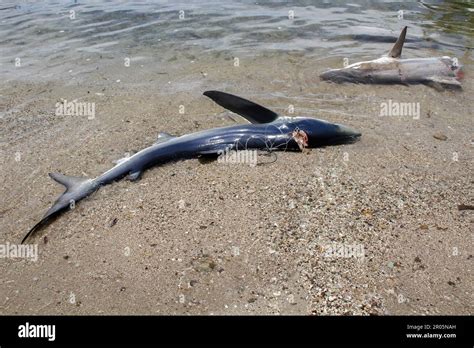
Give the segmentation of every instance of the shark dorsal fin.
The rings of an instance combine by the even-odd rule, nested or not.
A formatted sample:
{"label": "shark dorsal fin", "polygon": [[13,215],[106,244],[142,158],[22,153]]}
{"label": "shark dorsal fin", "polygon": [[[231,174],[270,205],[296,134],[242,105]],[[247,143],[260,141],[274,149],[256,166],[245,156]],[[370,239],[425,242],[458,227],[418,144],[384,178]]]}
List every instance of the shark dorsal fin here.
{"label": "shark dorsal fin", "polygon": [[399,58],[401,56],[403,45],[404,44],[407,30],[407,26],[405,26],[401,32],[399,37],[394,45],[388,54],[388,57],[397,58]]}
{"label": "shark dorsal fin", "polygon": [[252,102],[234,95],[218,91],[207,91],[202,94],[208,97],[221,106],[243,117],[252,123],[269,123],[274,121],[278,118],[278,114],[264,107]]}

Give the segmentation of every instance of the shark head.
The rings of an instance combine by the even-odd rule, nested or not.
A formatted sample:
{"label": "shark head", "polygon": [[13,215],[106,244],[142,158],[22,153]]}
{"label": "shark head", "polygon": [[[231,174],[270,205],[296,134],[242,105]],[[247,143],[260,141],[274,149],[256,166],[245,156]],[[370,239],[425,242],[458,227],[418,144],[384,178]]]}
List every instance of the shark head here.
{"label": "shark head", "polygon": [[445,64],[447,72],[453,76],[456,80],[460,81],[464,78],[464,74],[462,65],[460,64],[456,58],[452,58],[448,56],[444,56],[438,59]]}
{"label": "shark head", "polygon": [[[204,94],[223,107],[242,116],[252,123],[261,125],[258,129],[263,129],[263,133],[266,137],[271,134],[276,135],[276,138],[287,140],[289,135],[296,141],[300,140],[305,146],[314,147],[329,145],[334,145],[355,142],[362,134],[343,125],[335,124],[315,118],[303,117],[290,117],[280,116],[274,112],[262,106],[248,100],[226,93],[218,91],[206,91]],[[252,138],[258,139],[259,137],[252,136]]]}
{"label": "shark head", "polygon": [[339,144],[352,143],[358,140],[361,135],[361,133],[346,126],[332,123],[318,119],[303,117],[295,117],[293,120],[292,125],[295,129],[303,131],[307,139],[307,147],[317,147],[327,145],[335,145]]}

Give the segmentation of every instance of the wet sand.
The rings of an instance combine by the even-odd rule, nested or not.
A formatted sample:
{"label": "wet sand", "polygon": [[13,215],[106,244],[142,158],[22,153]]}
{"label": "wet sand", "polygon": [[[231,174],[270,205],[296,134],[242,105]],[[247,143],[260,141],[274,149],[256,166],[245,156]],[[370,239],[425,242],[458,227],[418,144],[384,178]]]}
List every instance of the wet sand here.
{"label": "wet sand", "polygon": [[[134,63],[127,69],[118,61],[97,62],[98,71],[40,83],[23,80],[9,80],[0,87],[2,156],[0,216],[2,241],[16,244],[50,207],[63,188],[48,177],[49,172],[94,177],[113,166],[112,161],[151,145],[162,130],[177,135],[244,121],[217,106],[200,94],[211,88],[244,96],[289,117],[289,105],[294,105],[295,115],[312,116],[347,125],[362,132],[362,139],[355,144],[314,149],[307,153],[277,153],[277,161],[255,167],[189,160],[149,169],[136,184],[125,180],[101,189],[38,233],[30,243],[39,243],[39,261],[0,259],[0,314],[463,314],[472,314],[474,305],[472,290],[473,210],[458,210],[458,204],[474,204],[473,165],[472,79],[465,79],[463,92],[440,92],[425,86],[387,86],[337,85],[318,81],[319,73],[340,63],[334,59],[312,60],[299,53],[241,57],[237,68],[231,54],[197,56],[186,52],[169,60],[166,66],[146,66],[151,62]],[[96,117],[55,116],[55,104],[62,99],[95,102]],[[379,116],[381,103],[390,101],[420,102],[421,112],[419,120],[409,116]],[[326,257],[329,245],[362,245],[365,258]],[[468,77],[473,65],[465,66]]]}

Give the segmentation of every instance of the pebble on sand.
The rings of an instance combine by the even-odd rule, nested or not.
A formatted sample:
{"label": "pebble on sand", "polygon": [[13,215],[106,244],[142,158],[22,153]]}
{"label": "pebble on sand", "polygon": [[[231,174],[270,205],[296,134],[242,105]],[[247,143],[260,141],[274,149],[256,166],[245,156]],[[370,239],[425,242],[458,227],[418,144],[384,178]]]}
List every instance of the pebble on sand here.
{"label": "pebble on sand", "polygon": [[438,140],[445,141],[449,138],[445,135],[441,133],[435,133],[434,135],[433,133],[433,137]]}

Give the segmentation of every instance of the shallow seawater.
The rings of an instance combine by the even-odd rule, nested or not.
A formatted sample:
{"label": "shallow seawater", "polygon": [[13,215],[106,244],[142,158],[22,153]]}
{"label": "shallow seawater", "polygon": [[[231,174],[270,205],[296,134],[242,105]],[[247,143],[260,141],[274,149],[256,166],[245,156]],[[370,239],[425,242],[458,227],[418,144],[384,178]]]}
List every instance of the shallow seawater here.
{"label": "shallow seawater", "polygon": [[10,79],[46,80],[51,79],[83,78],[95,70],[112,65],[123,66],[127,64],[143,66],[145,71],[158,71],[165,72],[184,59],[192,60],[199,56],[226,54],[232,59],[265,53],[284,56],[291,52],[298,52],[314,61],[329,57],[336,57],[341,62],[344,57],[350,60],[376,57],[386,52],[402,27],[408,25],[413,42],[407,42],[404,54],[410,57],[423,57],[431,54],[456,56],[465,64],[471,64],[474,33],[474,6],[465,1],[436,1],[424,2],[386,1],[382,2],[366,1],[292,1],[184,1],[69,1],[3,1],[0,7],[0,72],[3,81]]}

